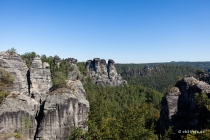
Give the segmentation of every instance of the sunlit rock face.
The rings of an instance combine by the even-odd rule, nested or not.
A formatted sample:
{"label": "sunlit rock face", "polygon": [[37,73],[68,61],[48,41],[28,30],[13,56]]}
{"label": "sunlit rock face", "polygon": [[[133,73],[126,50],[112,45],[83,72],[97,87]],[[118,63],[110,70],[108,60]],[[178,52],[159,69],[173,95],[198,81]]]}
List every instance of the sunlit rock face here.
{"label": "sunlit rock face", "polygon": [[0,125],[1,129],[0,130],[0,134],[4,134],[18,132],[25,135],[28,139],[33,140],[36,131],[37,125],[37,123],[35,119],[37,113],[40,107],[40,104],[33,99],[32,99],[28,96],[27,95],[15,92],[12,92],[5,100],[0,106]]}
{"label": "sunlit rock face", "polygon": [[115,62],[111,59],[108,60],[108,64],[106,64],[106,60],[98,58],[94,58],[93,60],[87,60],[86,63],[86,68],[89,74],[93,79],[94,83],[98,84],[96,85],[107,86],[118,86],[123,84],[127,84],[127,81],[123,80],[119,73],[118,74],[116,69],[114,65]]}
{"label": "sunlit rock face", "polygon": [[35,99],[38,101],[40,101],[40,99],[44,100],[47,92],[49,92],[49,90],[52,86],[51,76],[50,67],[48,63],[46,62],[42,63],[41,59],[39,57],[35,57],[33,61],[32,62],[30,69],[29,68],[28,73],[30,76],[29,80],[30,85],[28,85],[30,88],[30,94],[33,94]]}
{"label": "sunlit rock face", "polygon": [[68,88],[59,89],[55,91],[46,97],[46,99],[44,103],[44,107],[41,111],[40,109],[40,114],[38,118],[39,127],[36,134],[36,137],[45,140],[51,140],[64,139],[70,134],[70,130],[74,127],[79,127],[83,129],[83,130],[87,130],[87,126],[86,128],[85,123],[87,121],[88,117],[89,103],[86,99],[86,94],[81,82],[79,80],[73,81],[69,80],[67,84]]}
{"label": "sunlit rock face", "polygon": [[7,52],[0,52],[0,68],[2,68],[9,72],[13,75],[14,78],[13,87],[14,88],[10,89],[11,91],[20,92],[26,94],[28,94],[28,89],[27,78],[26,73],[27,75],[28,68],[25,63],[18,54],[12,54],[12,55]]}
{"label": "sunlit rock face", "polygon": [[[52,87],[52,82],[50,70],[50,66],[47,62],[42,62],[40,58],[36,57],[32,60],[30,69],[27,67],[25,62],[21,58],[19,55],[15,54],[11,55],[6,52],[0,52],[0,68],[5,70],[12,74],[14,77],[13,87],[8,89],[11,92],[0,105],[0,136],[5,135],[11,133],[19,132],[25,136],[27,140],[55,140],[59,139],[62,140],[67,138],[65,137],[71,134],[70,130],[74,127],[79,127],[86,131],[87,131],[87,127],[85,123],[88,119],[89,103],[86,99],[86,93],[80,80],[77,80],[73,73],[67,84],[66,88],[60,88],[52,92],[48,90]],[[77,61],[72,59],[73,72],[80,73],[75,63]],[[25,122],[30,125],[25,126]],[[60,60],[56,61],[60,63]]]}
{"label": "sunlit rock face", "polygon": [[181,130],[201,130],[203,125],[204,125],[205,120],[203,119],[202,115],[204,115],[198,106],[195,99],[195,95],[196,93],[201,94],[203,93],[210,97],[210,85],[207,83],[203,81],[199,81],[199,80],[195,78],[190,76],[186,76],[176,84],[176,86],[170,89],[165,95],[162,100],[161,107],[162,105],[160,120],[161,132],[162,134],[167,130],[169,126],[173,126],[173,130],[177,133],[176,134],[175,136],[179,136],[178,131]]}

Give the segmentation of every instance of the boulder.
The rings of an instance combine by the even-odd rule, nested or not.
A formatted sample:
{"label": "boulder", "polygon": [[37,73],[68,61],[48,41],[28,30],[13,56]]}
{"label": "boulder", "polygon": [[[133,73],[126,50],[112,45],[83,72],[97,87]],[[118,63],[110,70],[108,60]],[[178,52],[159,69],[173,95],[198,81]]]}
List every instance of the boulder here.
{"label": "boulder", "polygon": [[46,69],[50,69],[50,65],[46,62],[43,62],[43,68]]}
{"label": "boulder", "polygon": [[42,69],[43,68],[41,59],[39,57],[35,57],[32,62],[31,67],[32,68]]}

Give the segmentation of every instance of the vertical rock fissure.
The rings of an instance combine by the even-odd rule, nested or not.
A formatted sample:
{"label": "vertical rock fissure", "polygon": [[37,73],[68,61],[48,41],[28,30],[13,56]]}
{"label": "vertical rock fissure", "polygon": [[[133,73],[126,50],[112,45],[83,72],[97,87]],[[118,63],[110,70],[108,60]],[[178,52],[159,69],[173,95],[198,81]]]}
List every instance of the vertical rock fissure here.
{"label": "vertical rock fissure", "polygon": [[26,76],[27,77],[28,89],[28,93],[30,96],[30,91],[31,85],[32,83],[31,82],[30,73],[30,69],[28,69]]}
{"label": "vertical rock fissure", "polygon": [[[45,116],[44,115],[44,110],[45,102],[44,100],[40,106],[40,110],[39,111],[38,110],[35,118],[37,123],[36,131],[34,136],[34,140],[37,140],[38,136],[39,130],[41,123]],[[41,104],[41,100],[40,98],[40,102]]]}

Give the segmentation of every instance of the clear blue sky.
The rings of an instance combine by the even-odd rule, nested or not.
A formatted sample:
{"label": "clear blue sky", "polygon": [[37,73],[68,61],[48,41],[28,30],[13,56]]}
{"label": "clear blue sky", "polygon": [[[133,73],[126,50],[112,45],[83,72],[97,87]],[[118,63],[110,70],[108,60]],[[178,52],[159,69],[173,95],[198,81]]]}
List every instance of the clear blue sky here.
{"label": "clear blue sky", "polygon": [[39,55],[44,54],[51,56],[57,55],[63,58],[72,57],[76,58],[80,61],[84,61],[97,57],[107,59],[114,59],[116,63],[141,63],[158,62],[181,61],[210,61],[210,0],[0,0],[0,52],[13,47],[16,48],[19,54],[35,51]]}

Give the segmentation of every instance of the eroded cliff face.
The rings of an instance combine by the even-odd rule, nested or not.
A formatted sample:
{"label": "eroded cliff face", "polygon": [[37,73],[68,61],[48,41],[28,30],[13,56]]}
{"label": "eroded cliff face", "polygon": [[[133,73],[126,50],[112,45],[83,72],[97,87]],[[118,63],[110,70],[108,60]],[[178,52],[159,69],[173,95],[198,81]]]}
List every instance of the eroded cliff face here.
{"label": "eroded cliff face", "polygon": [[29,138],[27,139],[33,139],[36,131],[37,125],[37,123],[35,119],[36,113],[38,112],[39,108],[39,103],[32,99],[28,96],[22,93],[12,92],[5,100],[1,105],[0,108],[0,128],[1,126],[0,134],[4,134],[9,133],[19,132],[23,134]]}
{"label": "eroded cliff face", "polygon": [[14,75],[15,78],[14,83],[14,88],[8,89],[12,92],[10,94],[0,106],[0,135],[10,133],[19,132],[25,135],[27,139],[32,140],[34,139],[39,140],[50,140],[65,139],[70,133],[71,128],[75,127],[79,127],[84,130],[88,130],[85,124],[88,118],[89,103],[86,99],[86,94],[82,84],[79,80],[72,79],[68,81],[67,88],[58,89],[52,92],[49,92],[50,87],[52,86],[50,68],[49,64],[45,62],[43,63],[39,57],[35,57],[31,65],[30,69],[28,69],[24,61],[16,54],[11,55],[6,52],[1,52],[0,55],[1,68],[3,68]]}
{"label": "eroded cliff face", "polygon": [[28,84],[30,90],[30,94],[32,94],[34,95],[34,99],[38,102],[39,102],[41,98],[41,101],[44,101],[46,97],[45,97],[49,90],[52,86],[51,75],[50,68],[49,64],[45,62],[43,64],[39,57],[35,57],[33,61],[32,62],[31,66],[27,73],[30,75],[29,81]]}
{"label": "eroded cliff face", "polygon": [[[72,128],[75,127],[79,127],[85,130],[87,130],[87,128],[84,123],[87,121],[88,117],[89,104],[87,100],[85,98],[85,92],[80,81],[76,80],[78,81],[69,81],[67,85],[71,88],[70,89],[65,88],[54,91],[48,95],[44,103],[44,110],[41,110],[40,114],[41,114],[43,113],[45,117],[43,119],[39,118],[37,118],[38,122],[40,123],[36,134],[36,138],[38,138],[41,140],[51,140],[64,139],[69,135]],[[41,119],[41,121],[38,120]]]}
{"label": "eroded cliff face", "polygon": [[96,58],[92,60],[87,60],[86,63],[86,68],[89,74],[93,79],[94,83],[98,84],[96,85],[109,86],[118,86],[123,84],[127,84],[127,81],[123,80],[120,74],[118,74],[116,69],[114,65],[115,62],[111,59],[108,60],[108,64],[106,64],[106,61],[104,59]]}
{"label": "eroded cliff face", "polygon": [[19,55],[15,54],[12,55],[7,52],[0,52],[0,67],[5,69],[7,71],[11,73],[15,78],[14,82],[13,83],[13,88],[9,89],[9,90],[22,93],[24,94],[28,94],[28,89],[27,78],[26,74],[27,74],[28,69],[25,62],[21,59]]}
{"label": "eroded cliff face", "polygon": [[177,136],[178,135],[179,135],[178,131],[181,130],[181,131],[186,130],[201,130],[203,125],[205,121],[202,116],[202,111],[201,111],[196,103],[195,98],[195,93],[200,93],[198,94],[205,93],[209,98],[210,92],[210,85],[204,81],[200,81],[195,78],[190,76],[187,76],[184,78],[176,84],[176,87],[171,88],[165,95],[162,100],[161,106],[162,106],[160,119],[161,131],[162,134],[167,130],[169,126],[173,126],[173,129]]}

